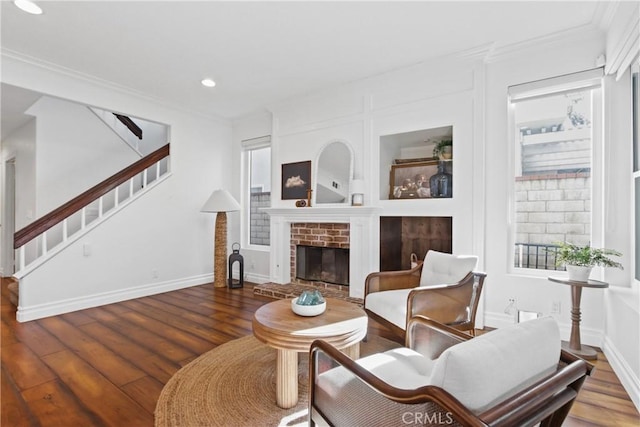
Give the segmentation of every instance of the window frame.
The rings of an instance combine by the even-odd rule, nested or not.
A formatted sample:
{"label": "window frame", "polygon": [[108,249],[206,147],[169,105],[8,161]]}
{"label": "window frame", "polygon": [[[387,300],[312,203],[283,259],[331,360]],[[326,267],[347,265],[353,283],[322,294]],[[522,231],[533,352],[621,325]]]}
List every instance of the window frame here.
{"label": "window frame", "polygon": [[[271,240],[269,245],[259,245],[250,243],[250,239],[251,227],[250,223],[251,217],[250,211],[251,207],[251,156],[249,155],[251,152],[267,148],[271,149],[270,155],[272,159],[273,153],[270,134],[263,136],[241,141],[241,157],[242,165],[241,196],[243,208],[241,214],[241,239],[244,249],[267,252],[271,251]],[[269,177],[272,176],[271,171],[269,171]],[[272,162],[269,163],[271,168]]]}
{"label": "window frame", "polygon": [[[562,277],[567,275],[566,271],[517,267],[515,265],[515,247],[517,232],[516,193],[516,173],[519,169],[516,159],[516,154],[520,151],[516,143],[519,139],[519,130],[516,126],[515,119],[515,107],[518,102],[558,94],[586,90],[592,90],[591,168],[591,204],[590,208],[591,218],[590,233],[592,246],[600,247],[603,241],[603,222],[604,218],[603,205],[604,172],[603,101],[603,83],[604,75],[602,67],[590,70],[550,78],[508,87],[507,105],[508,123],[508,151],[509,170],[507,206],[508,211],[507,242],[507,275],[547,278],[551,274]],[[595,268],[593,274],[597,277],[603,275],[602,268]]]}
{"label": "window frame", "polygon": [[640,181],[640,56],[631,65],[630,69],[632,88],[632,148],[631,181],[630,187],[631,189],[632,210],[631,222],[633,241],[631,245],[632,254],[630,258],[634,268],[632,279],[637,286],[640,286]]}

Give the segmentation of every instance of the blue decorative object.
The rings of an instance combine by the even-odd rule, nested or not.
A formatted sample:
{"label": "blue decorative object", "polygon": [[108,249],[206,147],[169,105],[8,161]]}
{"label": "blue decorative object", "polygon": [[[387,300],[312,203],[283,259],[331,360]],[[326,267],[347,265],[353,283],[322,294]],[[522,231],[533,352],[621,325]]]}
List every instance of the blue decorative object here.
{"label": "blue decorative object", "polygon": [[446,171],[445,165],[445,161],[440,161],[438,165],[438,173],[430,177],[430,193],[432,198],[452,198],[452,175]]}
{"label": "blue decorative object", "polygon": [[301,305],[316,305],[323,304],[325,301],[321,293],[317,290],[313,290],[309,291],[303,291],[297,299],[296,304]]}

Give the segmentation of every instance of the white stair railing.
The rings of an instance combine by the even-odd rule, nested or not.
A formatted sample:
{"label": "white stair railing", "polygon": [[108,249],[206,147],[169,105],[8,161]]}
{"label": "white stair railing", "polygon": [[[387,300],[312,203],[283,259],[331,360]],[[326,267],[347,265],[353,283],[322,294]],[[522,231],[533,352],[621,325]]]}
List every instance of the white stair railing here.
{"label": "white stair railing", "polygon": [[[28,271],[55,255],[86,233],[164,180],[170,173],[169,144],[154,152],[58,208],[15,233],[14,242],[17,271],[14,276],[18,278]],[[121,186],[127,189],[124,191],[119,190]],[[148,173],[151,168],[152,174]]]}

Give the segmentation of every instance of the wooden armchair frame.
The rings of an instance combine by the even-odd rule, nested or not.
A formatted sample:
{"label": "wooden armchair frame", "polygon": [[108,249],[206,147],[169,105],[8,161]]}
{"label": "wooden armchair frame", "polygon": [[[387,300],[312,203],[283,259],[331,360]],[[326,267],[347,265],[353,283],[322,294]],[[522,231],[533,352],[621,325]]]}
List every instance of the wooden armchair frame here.
{"label": "wooden armchair frame", "polygon": [[[373,393],[384,400],[405,404],[420,404],[431,403],[443,413],[449,414],[459,425],[475,427],[484,426],[532,426],[540,423],[541,427],[561,426],[569,411],[587,375],[591,373],[593,366],[574,355],[562,350],[557,370],[553,373],[481,413],[477,414],[471,411],[452,395],[439,387],[427,385],[413,390],[398,389],[388,384],[324,341],[317,340],[311,345],[310,360],[310,385],[309,408],[310,426],[321,425],[341,425],[343,420],[329,419],[317,405],[315,387],[319,375],[320,357],[324,360],[323,366],[327,365],[327,357],[334,366],[343,366],[356,377],[364,393]],[[472,338],[468,335],[457,330],[424,317],[419,316],[412,319],[407,328],[407,346],[431,359],[435,359],[450,346]],[[363,421],[368,425],[376,425],[375,417],[367,418],[368,413],[363,411]],[[378,402],[376,408],[384,412],[383,403]],[[361,396],[359,402],[370,401],[370,397],[366,398]],[[347,402],[335,402],[344,406]]]}
{"label": "wooden armchair frame", "polygon": [[475,322],[477,310],[486,274],[482,272],[471,272],[459,282],[454,284],[426,287],[419,286],[423,263],[409,270],[370,273],[367,277],[365,283],[364,309],[371,318],[385,326],[391,331],[403,342],[406,336],[406,331],[378,314],[368,309],[366,304],[367,296],[375,292],[405,289],[413,289],[407,296],[406,318],[405,325],[414,316],[424,316],[441,322],[462,331],[475,335]]}

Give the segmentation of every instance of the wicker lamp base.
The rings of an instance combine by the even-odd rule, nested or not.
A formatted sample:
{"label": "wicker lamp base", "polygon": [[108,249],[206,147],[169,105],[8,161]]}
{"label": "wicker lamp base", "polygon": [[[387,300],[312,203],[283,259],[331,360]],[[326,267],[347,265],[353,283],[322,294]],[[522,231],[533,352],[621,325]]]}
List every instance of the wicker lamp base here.
{"label": "wicker lamp base", "polygon": [[226,287],[227,283],[227,219],[226,212],[218,212],[216,218],[214,236],[214,287]]}

